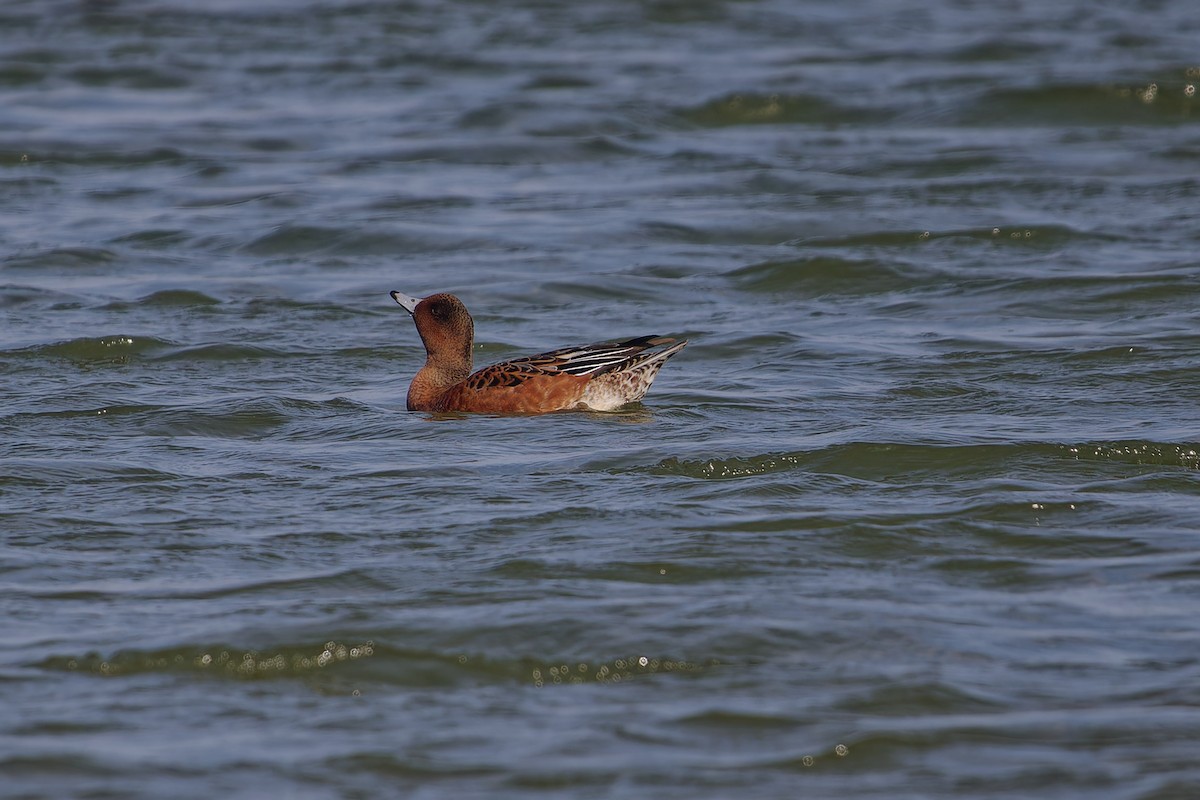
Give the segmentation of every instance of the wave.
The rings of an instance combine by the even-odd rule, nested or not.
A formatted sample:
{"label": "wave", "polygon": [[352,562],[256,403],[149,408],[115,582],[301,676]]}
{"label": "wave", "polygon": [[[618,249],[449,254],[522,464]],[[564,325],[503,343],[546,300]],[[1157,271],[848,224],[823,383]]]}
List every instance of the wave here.
{"label": "wave", "polygon": [[[219,438],[252,438],[264,436],[290,423],[303,421],[306,416],[316,415],[339,414],[347,408],[362,408],[357,404],[338,398],[327,401],[314,401],[281,397],[252,397],[234,401],[222,400],[203,405],[172,405],[137,403],[118,403],[101,406],[89,405],[82,407],[19,412],[0,418],[3,423],[29,427],[41,421],[52,429],[61,426],[60,420],[103,418],[109,431],[128,430],[150,436],[205,436]],[[107,466],[80,461],[81,468],[93,477],[106,474]],[[21,467],[21,474],[37,474],[37,468]],[[130,387],[131,394],[147,388],[143,387]],[[377,435],[383,435],[372,426],[366,430]],[[80,481],[88,475],[79,475]]]}
{"label": "wave", "polygon": [[178,229],[146,229],[115,237],[109,240],[110,243],[153,249],[171,249],[179,247],[189,240],[190,236],[186,231]]}
{"label": "wave", "polygon": [[1054,125],[1069,124],[1156,124],[1185,121],[1194,110],[1194,96],[1187,93],[1188,82],[1169,78],[1161,82],[1151,81],[1141,85],[1094,84],[1088,83],[1045,85],[1027,88],[997,88],[986,91],[973,102],[964,105],[955,115],[961,123],[1008,126],[1038,124]]}
{"label": "wave", "polygon": [[861,123],[886,119],[887,115],[877,109],[866,109],[846,107],[814,95],[801,94],[744,92],[726,95],[694,106],[678,109],[676,113],[679,118],[694,125],[705,127],[721,127],[739,125],[784,124],[814,124]]}
{"label": "wave", "polygon": [[[186,346],[170,340],[151,336],[117,334],[97,337],[85,337],[0,351],[0,357],[27,359],[61,359],[83,363],[126,363],[135,358],[148,361],[237,361],[285,358],[294,355],[309,355],[254,344],[227,342],[217,342]],[[175,302],[197,302],[191,293],[182,293],[190,297],[175,295],[149,300],[151,304],[168,307]]]}
{"label": "wave", "polygon": [[201,307],[219,305],[222,301],[209,295],[199,291],[185,289],[169,289],[154,292],[133,301],[115,301],[103,306],[103,310],[123,310],[136,307],[171,308]]}
{"label": "wave", "polygon": [[892,248],[918,246],[928,242],[944,239],[967,239],[1010,244],[1015,243],[1042,248],[1057,247],[1074,242],[1112,241],[1118,239],[1114,235],[1102,232],[1082,231],[1065,225],[1032,223],[1028,225],[1011,225],[957,229],[941,231],[919,231],[915,230],[879,231],[824,237],[808,237],[789,241],[788,244],[807,247],[854,248],[870,247]]}
{"label": "wave", "polygon": [[801,290],[811,295],[834,294],[873,294],[900,290],[912,287],[919,277],[915,268],[906,267],[893,260],[888,262],[872,259],[843,258],[835,256],[813,256],[800,258],[757,263],[733,271],[727,274],[740,288],[750,291],[774,293],[790,290]]}
{"label": "wave", "polygon": [[154,337],[118,334],[98,337],[83,337],[0,352],[0,356],[29,358],[62,359],[80,362],[124,362],[135,356],[143,356],[178,346],[169,340]]}
{"label": "wave", "polygon": [[482,655],[402,648],[369,640],[332,640],[319,644],[287,644],[251,649],[223,644],[175,646],[152,650],[123,649],[106,656],[96,653],[51,656],[33,665],[45,670],[81,673],[107,678],[166,673],[244,680],[314,677],[323,674],[344,673],[349,677],[393,684],[443,688],[458,684],[526,684],[536,687],[590,683],[613,684],[654,675],[695,673],[722,665],[719,659],[692,660],[645,653],[636,653],[596,659],[489,658]]}
{"label": "wave", "polygon": [[111,458],[101,459],[47,457],[43,458],[12,458],[4,460],[0,469],[0,486],[27,485],[61,487],[65,485],[86,483],[101,478],[126,482],[150,483],[175,480],[179,478],[177,474]]}
{"label": "wave", "polygon": [[180,361],[240,361],[284,358],[291,354],[286,351],[258,345],[226,342],[217,342],[191,346],[178,346],[157,354],[152,360],[161,362]]}
{"label": "wave", "polygon": [[74,304],[79,302],[79,298],[75,295],[43,287],[18,284],[7,284],[0,287],[0,308],[44,305],[49,306]]}
{"label": "wave", "polygon": [[8,268],[34,271],[51,270],[82,270],[107,268],[119,258],[118,254],[110,249],[96,247],[59,247],[5,257],[1,263]]}
{"label": "wave", "polygon": [[348,227],[344,228],[306,225],[280,225],[273,230],[242,245],[242,250],[256,256],[291,256],[335,252],[341,257],[353,256],[394,257],[396,253],[423,252],[459,249],[466,245],[460,232],[455,234],[431,227],[420,230],[411,225],[409,231],[385,230],[377,225],[366,228]]}
{"label": "wave", "polygon": [[810,450],[776,452],[742,456],[723,456],[688,458],[668,457],[653,465],[618,470],[709,480],[725,480],[802,470],[867,478],[926,472],[945,474],[981,471],[981,467],[991,472],[1006,464],[1063,459],[1109,461],[1200,470],[1200,443],[1175,443],[1132,440],[1074,444],[1046,442],[1002,444],[909,444],[874,442],[853,442]]}

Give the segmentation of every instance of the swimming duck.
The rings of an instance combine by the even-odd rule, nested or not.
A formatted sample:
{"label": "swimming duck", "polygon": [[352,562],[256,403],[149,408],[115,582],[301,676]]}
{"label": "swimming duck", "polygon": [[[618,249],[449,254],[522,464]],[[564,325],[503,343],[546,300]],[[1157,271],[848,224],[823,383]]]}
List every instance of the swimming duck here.
{"label": "swimming duck", "polygon": [[464,304],[453,294],[439,293],[418,299],[393,290],[389,295],[412,316],[427,353],[426,362],[413,378],[407,396],[408,410],[432,412],[541,413],[570,409],[609,411],[643,398],[664,363],[686,345],[688,340],[651,336],[569,347],[499,363],[472,372],[473,320]]}

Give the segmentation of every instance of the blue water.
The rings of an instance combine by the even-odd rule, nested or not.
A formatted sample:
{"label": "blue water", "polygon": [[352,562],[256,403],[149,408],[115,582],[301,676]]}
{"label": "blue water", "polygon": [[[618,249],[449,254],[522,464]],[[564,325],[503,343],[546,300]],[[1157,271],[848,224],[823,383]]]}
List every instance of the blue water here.
{"label": "blue water", "polygon": [[[26,0],[0,8],[0,706],[0,797],[523,797],[1194,798],[1200,786],[1200,440],[1197,436],[1200,266],[1194,208],[1200,194],[1199,19],[1190,4],[651,2],[227,2]],[[642,403],[612,414],[432,417],[403,410],[408,382],[425,357],[410,318],[386,294],[455,291],[475,315],[477,365],[568,345],[647,333],[690,338]]]}

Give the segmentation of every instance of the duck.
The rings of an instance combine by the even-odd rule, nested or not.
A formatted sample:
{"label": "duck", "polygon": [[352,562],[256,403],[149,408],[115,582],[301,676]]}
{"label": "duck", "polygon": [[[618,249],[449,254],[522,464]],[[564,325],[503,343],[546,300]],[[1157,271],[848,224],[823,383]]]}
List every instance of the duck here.
{"label": "duck", "polygon": [[426,361],[411,381],[406,400],[407,410],[425,412],[475,412],[497,414],[538,414],[568,410],[612,411],[642,399],[666,361],[687,346],[688,340],[654,335],[568,347],[493,364],[473,372],[474,321],[463,302],[453,294],[441,292],[418,298],[391,290],[390,298],[410,313],[426,351]]}

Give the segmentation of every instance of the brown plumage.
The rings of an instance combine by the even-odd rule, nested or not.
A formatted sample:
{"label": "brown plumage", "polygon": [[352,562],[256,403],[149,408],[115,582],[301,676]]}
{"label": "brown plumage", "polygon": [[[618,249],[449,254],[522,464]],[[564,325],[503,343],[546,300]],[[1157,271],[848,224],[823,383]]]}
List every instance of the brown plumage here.
{"label": "brown plumage", "polygon": [[492,365],[472,373],[473,321],[464,304],[452,294],[440,293],[417,299],[393,290],[391,297],[412,315],[427,354],[426,362],[413,379],[407,395],[408,410],[437,412],[454,411],[497,413],[540,413],[568,409],[612,410],[643,397],[664,363],[687,344],[686,340],[651,336],[565,348]]}

